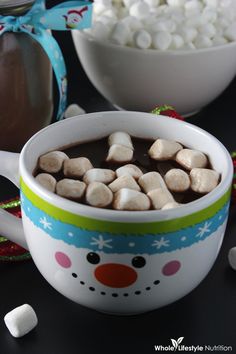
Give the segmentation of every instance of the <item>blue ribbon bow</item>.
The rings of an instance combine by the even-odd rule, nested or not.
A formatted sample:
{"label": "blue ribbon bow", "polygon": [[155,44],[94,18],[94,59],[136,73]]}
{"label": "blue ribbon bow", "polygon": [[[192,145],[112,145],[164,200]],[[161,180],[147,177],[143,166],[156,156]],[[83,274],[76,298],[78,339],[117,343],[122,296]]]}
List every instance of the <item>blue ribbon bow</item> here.
{"label": "blue ribbon bow", "polygon": [[57,42],[48,30],[71,30],[76,29],[78,30],[90,27],[92,18],[92,3],[88,1],[69,1],[58,5],[50,9],[45,9],[45,0],[36,0],[36,1],[30,10],[24,15],[16,17],[14,16],[0,16],[0,35],[6,32],[25,32],[36,40],[42,47],[48,56],[54,71],[59,91],[59,102],[57,116],[58,120],[62,119],[65,111],[67,98],[67,83],[65,62],[59,46]]}

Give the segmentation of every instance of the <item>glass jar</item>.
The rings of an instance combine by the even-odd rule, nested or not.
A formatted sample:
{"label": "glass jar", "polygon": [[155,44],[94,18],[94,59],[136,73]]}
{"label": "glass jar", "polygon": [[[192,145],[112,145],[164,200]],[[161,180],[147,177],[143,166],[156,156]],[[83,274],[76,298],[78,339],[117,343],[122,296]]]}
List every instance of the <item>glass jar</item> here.
{"label": "glass jar", "polygon": [[[47,55],[38,42],[33,39],[30,35],[20,32],[5,32],[0,37],[0,150],[16,151],[20,151],[26,141],[36,132],[50,123],[53,112],[53,83],[52,68]],[[0,0],[0,15],[8,15],[19,16],[25,14],[31,7],[34,1],[30,0]]]}

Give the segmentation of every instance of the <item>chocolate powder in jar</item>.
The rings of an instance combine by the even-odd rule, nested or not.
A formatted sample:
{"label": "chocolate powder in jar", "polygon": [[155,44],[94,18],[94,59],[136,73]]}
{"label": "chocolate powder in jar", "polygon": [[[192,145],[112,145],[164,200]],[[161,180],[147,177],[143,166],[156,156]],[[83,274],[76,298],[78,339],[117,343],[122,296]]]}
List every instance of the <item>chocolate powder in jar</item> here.
{"label": "chocolate powder in jar", "polygon": [[27,140],[36,132],[50,123],[52,118],[53,108],[52,75],[52,70],[50,62],[42,47],[30,35],[23,33],[19,33],[7,32],[0,36],[0,150],[20,151]]}

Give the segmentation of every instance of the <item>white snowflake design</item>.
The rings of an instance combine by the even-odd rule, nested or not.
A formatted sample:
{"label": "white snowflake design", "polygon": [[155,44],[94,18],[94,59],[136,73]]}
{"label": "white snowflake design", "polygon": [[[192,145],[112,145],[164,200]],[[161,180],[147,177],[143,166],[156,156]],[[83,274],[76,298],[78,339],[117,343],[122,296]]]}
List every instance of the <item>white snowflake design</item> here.
{"label": "white snowflake design", "polygon": [[46,229],[52,230],[52,223],[48,222],[45,216],[44,217],[39,219],[39,224],[40,222],[43,226],[45,230]]}
{"label": "white snowflake design", "polygon": [[196,235],[196,237],[200,237],[200,238],[204,236],[207,233],[211,232],[211,229],[209,228],[212,223],[213,222],[204,222],[206,223],[202,226],[204,227],[200,227],[198,228],[199,232]]}
{"label": "white snowflake design", "polygon": [[114,248],[108,243],[112,242],[112,239],[104,239],[102,235],[99,235],[98,238],[92,237],[93,242],[92,242],[89,244],[98,246],[98,249],[101,250],[106,247],[107,248]]}
{"label": "white snowflake design", "polygon": [[160,240],[155,240],[152,244],[152,246],[158,248],[156,249],[160,249],[162,247],[169,247],[169,242],[170,242],[169,240],[165,240],[163,236]]}

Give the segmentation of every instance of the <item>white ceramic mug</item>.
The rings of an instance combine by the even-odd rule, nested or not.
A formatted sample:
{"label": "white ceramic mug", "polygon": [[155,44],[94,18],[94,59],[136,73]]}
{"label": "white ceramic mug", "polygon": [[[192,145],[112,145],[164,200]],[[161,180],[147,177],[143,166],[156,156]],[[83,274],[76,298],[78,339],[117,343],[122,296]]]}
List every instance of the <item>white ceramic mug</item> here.
{"label": "white ceramic mug", "polygon": [[[0,233],[23,246],[28,248],[38,269],[51,285],[65,296],[81,304],[97,310],[118,314],[134,314],[156,309],[179,299],[196,287],[208,273],[214,263],[220,249],[226,227],[233,170],[231,158],[224,146],[214,137],[196,126],[174,119],[147,113],[133,112],[117,112],[113,111],[83,115],[58,122],[40,131],[27,142],[20,155],[19,168],[23,227],[20,220],[0,209]],[[214,169],[221,173],[221,182],[213,191],[197,200],[172,210],[132,212],[101,209],[67,200],[48,191],[38,184],[32,174],[37,164],[38,157],[47,152],[70,144],[98,139],[118,130],[126,131],[133,136],[154,139],[160,137],[178,141],[185,146],[203,151],[208,155]],[[18,185],[18,161],[19,155],[0,151],[0,173]]]}

